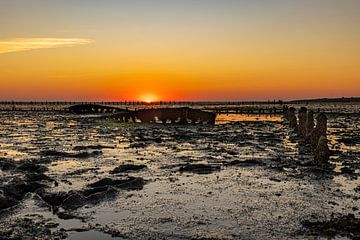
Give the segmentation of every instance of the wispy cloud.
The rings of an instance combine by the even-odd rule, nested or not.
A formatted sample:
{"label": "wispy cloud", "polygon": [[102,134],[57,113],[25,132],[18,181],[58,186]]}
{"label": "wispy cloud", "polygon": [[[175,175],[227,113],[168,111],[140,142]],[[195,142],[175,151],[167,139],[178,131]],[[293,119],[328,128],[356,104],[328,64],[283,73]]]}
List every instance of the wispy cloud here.
{"label": "wispy cloud", "polygon": [[43,49],[63,47],[68,47],[86,44],[92,43],[94,41],[89,39],[75,38],[15,38],[17,39],[12,39],[4,41],[0,41],[0,54],[15,52],[26,51],[38,49]]}

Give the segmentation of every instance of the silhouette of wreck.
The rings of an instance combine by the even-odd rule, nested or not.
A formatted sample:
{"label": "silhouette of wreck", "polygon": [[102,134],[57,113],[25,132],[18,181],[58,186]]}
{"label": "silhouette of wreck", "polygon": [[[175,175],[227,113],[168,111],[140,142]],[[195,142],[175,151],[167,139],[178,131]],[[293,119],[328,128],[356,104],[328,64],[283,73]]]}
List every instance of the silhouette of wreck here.
{"label": "silhouette of wreck", "polygon": [[126,111],[128,110],[120,109],[121,108],[107,106],[94,104],[78,104],[80,105],[76,105],[69,107],[69,111],[72,113],[81,114],[87,114],[106,113],[112,113]]}
{"label": "silhouette of wreck", "polygon": [[131,111],[131,110],[105,106],[92,104],[83,104],[79,105],[76,105],[69,108],[70,112],[78,114],[86,114],[109,113],[113,114],[103,116],[107,119],[112,119],[116,120],[120,122],[131,122],[154,123],[193,124],[215,124],[216,114],[212,112],[204,111],[187,107],[173,108],[163,108],[143,109]]}

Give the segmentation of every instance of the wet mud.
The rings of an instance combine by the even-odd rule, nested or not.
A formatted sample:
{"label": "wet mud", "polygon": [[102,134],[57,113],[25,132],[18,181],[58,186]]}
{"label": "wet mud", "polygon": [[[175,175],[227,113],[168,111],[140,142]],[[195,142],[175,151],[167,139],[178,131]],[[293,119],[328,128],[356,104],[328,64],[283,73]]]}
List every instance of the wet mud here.
{"label": "wet mud", "polygon": [[230,116],[220,115],[216,125],[200,125],[196,126],[124,123],[66,114],[53,115],[49,113],[11,113],[3,112],[0,119],[0,239],[292,239],[340,237],[355,239],[359,237],[358,227],[360,211],[360,171],[360,147],[358,139],[360,132],[360,116],[342,114],[329,116],[328,135],[331,154],[329,167],[321,168],[313,164],[313,156],[293,131],[285,124],[280,116]]}
{"label": "wet mud", "polygon": [[360,239],[360,218],[356,218],[354,214],[347,214],[349,215],[339,216],[338,217],[332,216],[330,220],[320,221],[313,221],[307,220],[302,223],[308,233],[315,236],[323,236],[329,238],[337,236],[356,240]]}

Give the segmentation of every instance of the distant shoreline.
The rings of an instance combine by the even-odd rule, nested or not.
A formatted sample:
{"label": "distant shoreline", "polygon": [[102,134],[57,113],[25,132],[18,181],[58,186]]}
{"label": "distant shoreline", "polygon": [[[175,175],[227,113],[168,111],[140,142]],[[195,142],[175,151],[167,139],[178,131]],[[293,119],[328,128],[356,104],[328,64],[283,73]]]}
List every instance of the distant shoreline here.
{"label": "distant shoreline", "polygon": [[285,103],[291,103],[295,104],[299,103],[346,103],[360,103],[360,97],[352,97],[348,98],[342,97],[344,98],[326,98],[308,99],[303,99],[297,100],[285,101]]}
{"label": "distant shoreline", "polygon": [[116,105],[155,105],[162,104],[160,105],[173,104],[192,104],[196,105],[213,104],[243,104],[241,105],[250,104],[297,104],[320,103],[360,103],[360,97],[343,97],[341,98],[323,98],[309,99],[287,100],[250,100],[238,101],[234,100],[230,101],[156,101],[149,103],[142,101],[82,101],[78,100],[74,101],[73,100],[63,101],[57,101],[53,100],[49,101],[44,100],[42,101],[18,100],[0,100],[0,105],[27,105],[25,104],[35,105],[39,104],[40,105],[70,105],[91,103],[95,104]]}

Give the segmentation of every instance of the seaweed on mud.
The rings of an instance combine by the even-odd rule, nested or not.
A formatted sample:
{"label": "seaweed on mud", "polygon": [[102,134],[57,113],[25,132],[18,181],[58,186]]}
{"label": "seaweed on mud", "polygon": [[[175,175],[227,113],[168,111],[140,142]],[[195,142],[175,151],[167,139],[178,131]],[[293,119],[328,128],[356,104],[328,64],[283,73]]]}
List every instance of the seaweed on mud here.
{"label": "seaweed on mud", "polygon": [[18,171],[19,170],[29,172],[33,172],[42,173],[48,170],[48,168],[42,165],[36,163],[32,161],[25,161],[21,163],[17,166]]}
{"label": "seaweed on mud", "polygon": [[162,143],[162,141],[163,141],[161,137],[154,137],[152,136],[157,136],[157,134],[151,134],[147,136],[145,132],[140,133],[142,134],[138,134],[134,136],[136,141],[141,142],[151,143],[153,142],[158,143]]}
{"label": "seaweed on mud", "polygon": [[302,225],[307,229],[306,233],[310,235],[320,235],[330,237],[334,237],[338,235],[347,237],[351,239],[358,240],[360,239],[360,218],[356,218],[354,214],[345,215],[336,217],[332,216],[330,220],[320,221],[311,221],[307,220],[302,222]]}
{"label": "seaweed on mud", "polygon": [[96,173],[100,168],[96,167],[91,167],[93,168],[84,168],[73,171],[66,174],[66,175],[71,176],[77,176],[88,172],[92,172]]}
{"label": "seaweed on mud", "polygon": [[143,164],[138,165],[130,164],[124,164],[115,168],[111,171],[110,172],[111,174],[124,173],[124,172],[137,171],[142,170],[147,168],[147,166]]}
{"label": "seaweed on mud", "polygon": [[41,150],[40,155],[48,157],[52,157],[71,158],[78,158],[82,159],[87,158],[99,156],[103,153],[100,151],[85,152],[75,153],[61,152],[54,150],[45,150],[47,151],[42,151]]}
{"label": "seaweed on mud", "polygon": [[180,142],[193,140],[195,136],[196,139],[197,137],[196,135],[191,133],[178,132],[176,133],[171,135],[172,138],[177,141]]}
{"label": "seaweed on mud", "polygon": [[12,198],[13,197],[6,196],[2,190],[0,190],[0,211],[4,209],[6,209],[14,206],[19,203],[18,202],[16,199]]}
{"label": "seaweed on mud", "polygon": [[87,145],[85,146],[76,146],[72,149],[75,151],[94,150],[108,149],[112,149],[116,148],[112,146],[98,145]]}
{"label": "seaweed on mud", "polygon": [[0,210],[15,206],[24,198],[27,193],[32,193],[44,188],[48,187],[48,182],[54,182],[54,180],[43,173],[48,170],[44,165],[37,164],[33,161],[23,161],[19,162],[8,162],[15,168],[11,168],[13,173],[19,172],[23,174],[19,177],[15,177],[6,183],[0,186]]}
{"label": "seaweed on mud", "polygon": [[339,142],[350,146],[355,145],[360,145],[360,136],[355,134],[353,134],[353,135],[339,138]]}
{"label": "seaweed on mud", "polygon": [[205,164],[187,164],[185,165],[184,165],[179,168],[179,172],[189,172],[199,174],[209,174],[218,171],[220,171],[220,166]]}
{"label": "seaweed on mud", "polygon": [[234,156],[239,154],[239,153],[233,150],[222,147],[213,149],[215,147],[208,147],[207,150],[211,150],[216,153],[224,153]]}
{"label": "seaweed on mud", "polygon": [[136,143],[131,143],[129,146],[129,148],[143,148],[147,147],[147,144],[143,142],[140,142]]}
{"label": "seaweed on mud", "polygon": [[299,165],[296,169],[297,169],[298,173],[292,176],[294,177],[302,179],[305,179],[305,177],[310,178],[315,180],[326,179],[331,179],[335,177],[336,175],[337,174],[333,171],[333,167],[326,167],[308,166],[303,166]]}
{"label": "seaweed on mud", "polygon": [[70,195],[70,193],[64,192],[47,192],[43,190],[38,192],[39,195],[42,199],[44,201],[51,206],[60,206],[65,199]]}
{"label": "seaweed on mud", "polygon": [[74,212],[70,211],[57,211],[56,214],[57,215],[59,219],[67,220],[74,219],[78,219],[82,221],[85,221],[85,218]]}
{"label": "seaweed on mud", "polygon": [[37,181],[28,181],[18,178],[14,178],[8,183],[2,187],[4,195],[10,198],[21,201],[25,195],[25,194],[29,193],[34,192],[39,189],[42,188],[46,187],[46,185],[41,183]]}
{"label": "seaweed on mud", "polygon": [[58,208],[61,207],[66,210],[72,210],[80,208],[87,204],[97,204],[105,200],[115,197],[119,190],[141,190],[146,182],[142,178],[138,177],[124,177],[122,178],[113,179],[111,178],[104,178],[93,183],[87,185],[84,189],[76,191],[72,190],[68,192],[47,192],[43,190],[38,192],[41,198],[48,204],[54,208],[55,212],[57,212]]}
{"label": "seaweed on mud", "polygon": [[340,170],[342,174],[354,174],[355,172],[356,171],[352,168],[345,166],[340,169]]}
{"label": "seaweed on mud", "polygon": [[259,160],[254,159],[250,159],[248,160],[243,160],[245,161],[238,160],[234,160],[230,162],[226,162],[225,165],[230,166],[237,166],[246,167],[259,166],[263,166],[267,164]]}
{"label": "seaweed on mud", "polygon": [[52,181],[54,181],[53,179],[43,173],[39,173],[29,172],[27,173],[26,174],[24,178],[28,181],[31,182]]}
{"label": "seaweed on mud", "polygon": [[116,179],[108,178],[104,178],[100,180],[88,185],[88,187],[92,188],[108,186],[113,186],[120,189],[129,190],[138,190],[142,189],[146,182],[143,178],[139,177],[133,177],[129,176],[129,177],[118,178]]}
{"label": "seaweed on mud", "polygon": [[48,183],[55,181],[43,173],[48,169],[42,166],[32,163],[27,162],[25,163],[21,163],[20,166],[21,171],[25,171],[25,174],[20,177],[15,177],[6,183],[0,186],[0,210],[15,206],[24,198],[27,193],[32,193],[44,188],[48,187]]}
{"label": "seaweed on mud", "polygon": [[4,158],[0,158],[0,170],[6,171],[13,170],[15,169],[17,165],[16,164],[14,161]]}

